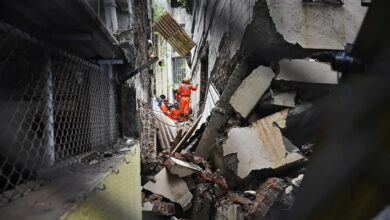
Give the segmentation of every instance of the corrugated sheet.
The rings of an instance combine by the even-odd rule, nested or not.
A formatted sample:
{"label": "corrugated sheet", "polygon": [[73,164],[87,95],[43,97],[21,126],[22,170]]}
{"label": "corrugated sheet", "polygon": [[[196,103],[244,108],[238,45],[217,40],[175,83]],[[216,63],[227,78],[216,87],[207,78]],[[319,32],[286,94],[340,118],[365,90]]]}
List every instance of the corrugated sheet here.
{"label": "corrugated sheet", "polygon": [[206,122],[208,116],[210,116],[212,110],[215,106],[217,102],[220,98],[220,95],[213,84],[210,82],[207,94],[205,105],[203,112],[202,119],[201,119],[197,129],[204,123]]}
{"label": "corrugated sheet", "polygon": [[169,118],[161,113],[154,113],[156,120],[156,126],[158,129],[158,133],[157,135],[162,149],[170,149],[171,145],[171,144],[175,138],[177,133],[177,128],[174,122]]}
{"label": "corrugated sheet", "polygon": [[172,17],[169,13],[164,13],[158,20],[154,25],[155,28],[168,42],[182,57],[185,57],[196,44],[184,30],[184,29],[179,26],[179,25]]}

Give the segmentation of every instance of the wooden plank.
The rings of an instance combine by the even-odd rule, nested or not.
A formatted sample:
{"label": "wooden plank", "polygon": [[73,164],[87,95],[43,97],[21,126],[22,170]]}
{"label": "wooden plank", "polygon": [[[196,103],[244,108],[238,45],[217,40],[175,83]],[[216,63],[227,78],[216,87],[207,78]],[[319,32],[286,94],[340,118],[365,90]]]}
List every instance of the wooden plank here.
{"label": "wooden plank", "polygon": [[196,129],[202,117],[202,114],[200,114],[198,118],[195,122],[190,129],[181,140],[179,143],[171,153],[171,156],[173,156],[175,152],[177,152],[187,141],[191,136]]}
{"label": "wooden plank", "polygon": [[177,133],[176,137],[173,142],[170,151],[171,149],[171,151],[175,149],[176,145],[178,144],[182,137],[183,131],[183,129],[180,129]]}
{"label": "wooden plank", "polygon": [[169,13],[164,13],[155,24],[155,28],[182,57],[185,57],[191,50],[196,44],[195,43],[187,33],[186,33],[184,29],[180,27],[180,26]]}

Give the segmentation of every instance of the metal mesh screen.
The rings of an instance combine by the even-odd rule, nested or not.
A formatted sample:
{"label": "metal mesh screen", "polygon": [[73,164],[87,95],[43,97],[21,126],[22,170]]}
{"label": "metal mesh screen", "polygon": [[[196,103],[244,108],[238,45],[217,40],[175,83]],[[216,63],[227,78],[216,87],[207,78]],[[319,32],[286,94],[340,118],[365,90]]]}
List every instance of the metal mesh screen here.
{"label": "metal mesh screen", "polygon": [[178,57],[180,58],[173,58],[173,69],[174,79],[174,83],[181,83],[183,79],[184,78],[186,77],[185,66],[185,60],[186,59]]}
{"label": "metal mesh screen", "polygon": [[35,39],[0,20],[0,174],[0,205],[22,195],[39,186],[39,179],[37,174],[40,170],[57,165],[65,161],[71,161],[85,153],[101,150],[116,143],[118,138],[118,126],[116,112],[116,105],[117,99],[114,81],[110,75],[101,71],[98,67],[79,58],[52,47]]}

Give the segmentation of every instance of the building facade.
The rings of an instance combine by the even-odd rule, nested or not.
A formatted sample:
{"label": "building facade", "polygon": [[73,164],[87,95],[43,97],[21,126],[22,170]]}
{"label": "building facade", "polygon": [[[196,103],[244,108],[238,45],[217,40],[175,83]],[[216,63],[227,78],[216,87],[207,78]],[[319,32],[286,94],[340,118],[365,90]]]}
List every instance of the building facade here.
{"label": "building facade", "polygon": [[[157,98],[161,95],[166,95],[170,103],[175,101],[174,95],[182,81],[182,79],[186,77],[191,78],[191,72],[185,58],[180,56],[167,42],[161,35],[157,34],[155,36],[155,51],[156,55],[161,59],[155,66],[155,75],[154,94]],[[188,14],[184,8],[178,7],[172,7],[171,1],[167,0],[159,0],[154,2],[155,9],[155,13],[160,13],[164,11],[168,12],[188,34],[191,32],[192,22],[192,17]]]}

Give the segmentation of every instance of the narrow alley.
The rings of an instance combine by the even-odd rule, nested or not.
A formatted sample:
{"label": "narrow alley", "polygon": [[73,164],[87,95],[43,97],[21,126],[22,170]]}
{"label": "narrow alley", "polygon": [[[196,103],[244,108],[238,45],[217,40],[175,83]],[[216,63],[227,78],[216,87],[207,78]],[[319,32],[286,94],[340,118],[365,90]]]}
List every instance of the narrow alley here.
{"label": "narrow alley", "polygon": [[331,219],[390,219],[390,175],[389,120],[390,56],[390,2],[385,0],[49,0],[0,0],[0,220],[125,220],[240,220]]}

